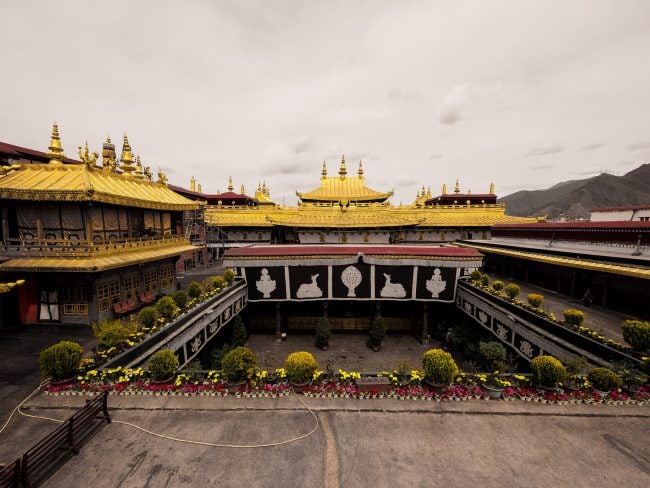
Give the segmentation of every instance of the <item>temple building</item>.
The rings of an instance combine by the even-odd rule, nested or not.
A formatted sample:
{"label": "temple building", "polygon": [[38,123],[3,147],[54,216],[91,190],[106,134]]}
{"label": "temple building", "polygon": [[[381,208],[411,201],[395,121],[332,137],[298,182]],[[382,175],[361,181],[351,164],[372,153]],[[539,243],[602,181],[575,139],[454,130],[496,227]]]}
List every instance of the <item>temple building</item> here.
{"label": "temple building", "polygon": [[159,294],[176,290],[176,264],[182,254],[196,250],[184,233],[182,212],[195,211],[200,205],[169,189],[165,174],[159,170],[157,180],[133,153],[125,134],[121,158],[117,159],[114,145],[109,138],[103,146],[101,165],[97,164],[98,154],[89,152],[87,145],[78,149],[81,161],[65,158],[58,129],[55,123],[48,154],[0,142],[0,208],[2,215],[0,230],[0,281],[21,283],[1,295],[2,309],[17,308],[19,321],[24,324],[50,322],[66,324],[81,323],[85,324],[134,311],[143,304],[152,302]]}
{"label": "temple building", "polygon": [[203,194],[195,189],[195,181],[191,180],[189,190],[178,187],[171,187],[186,197],[206,202],[202,217],[205,228],[203,242],[210,251],[210,259],[218,259],[226,249],[253,244],[442,244],[464,239],[489,239],[492,225],[511,223],[529,223],[537,220],[506,215],[504,205],[498,204],[492,183],[488,193],[473,194],[469,191],[462,193],[457,180],[453,192],[448,194],[444,184],[440,196],[432,196],[431,190],[420,189],[411,205],[392,205],[389,201],[393,191],[378,191],[367,186],[363,166],[360,161],[356,173],[349,174],[344,156],[335,175],[329,175],[325,161],[322,166],[319,186],[311,191],[295,193],[300,200],[296,207],[280,205],[273,202],[269,188],[266,183],[259,185],[253,197],[246,195],[242,184],[240,193],[235,193],[231,178],[226,193]]}

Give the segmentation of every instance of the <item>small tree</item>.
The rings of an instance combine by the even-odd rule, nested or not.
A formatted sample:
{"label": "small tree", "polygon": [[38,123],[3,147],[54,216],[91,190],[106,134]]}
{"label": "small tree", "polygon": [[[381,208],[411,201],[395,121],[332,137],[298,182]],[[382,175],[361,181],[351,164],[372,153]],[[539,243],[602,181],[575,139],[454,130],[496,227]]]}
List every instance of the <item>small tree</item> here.
{"label": "small tree", "polygon": [[538,308],[540,307],[542,303],[544,298],[542,294],[531,293],[527,295],[527,300],[530,306],[534,308]]}
{"label": "small tree", "polygon": [[624,340],[634,349],[641,352],[650,349],[650,322],[635,320],[626,320],[621,323],[621,326]]}
{"label": "small tree", "polygon": [[135,324],[124,324],[118,319],[107,319],[101,322],[92,324],[93,333],[98,342],[99,347],[102,349],[107,349],[112,347],[116,347],[125,341],[131,333],[135,332],[136,330]]}
{"label": "small tree", "polygon": [[183,309],[187,305],[188,301],[188,293],[184,291],[180,290],[178,290],[171,294],[171,296],[173,299],[178,308]]}
{"label": "small tree", "polygon": [[155,307],[150,306],[148,307],[143,307],[138,314],[138,319],[141,324],[146,327],[152,327],[155,323],[158,317],[157,311],[156,311]]}
{"label": "small tree", "polygon": [[564,319],[566,324],[570,325],[579,326],[584,322],[585,318],[585,314],[581,310],[573,309],[568,309],[563,312]]}
{"label": "small tree", "polygon": [[148,369],[152,379],[155,381],[161,381],[169,379],[173,376],[179,365],[178,359],[172,350],[164,349],[153,354],[148,364]]}
{"label": "small tree", "polygon": [[500,343],[495,341],[485,342],[480,341],[479,344],[479,353],[483,360],[486,366],[490,368],[490,371],[503,371],[505,367],[506,357],[507,352],[504,346]]}
{"label": "small tree", "polygon": [[376,351],[381,347],[381,343],[385,337],[385,325],[382,317],[378,315],[373,320],[370,327],[369,334],[368,346]]}
{"label": "small tree", "polygon": [[480,278],[481,284],[484,286],[488,286],[490,282],[489,276],[486,274],[482,274]]}
{"label": "small tree", "polygon": [[325,351],[329,346],[329,342],[331,335],[331,330],[329,322],[327,318],[321,317],[318,322],[316,330],[315,346]]}
{"label": "small tree", "polygon": [[480,281],[481,277],[482,274],[480,270],[475,270],[471,272],[470,277],[473,281]]}
{"label": "small tree", "polygon": [[559,360],[549,355],[543,355],[533,358],[530,364],[533,375],[533,381],[536,386],[553,388],[557,386],[557,383],[564,381],[567,376],[567,372],[565,368]]}
{"label": "small tree", "polygon": [[230,382],[245,382],[250,380],[254,375],[257,364],[255,355],[249,348],[243,347],[236,347],[224,355],[222,361],[222,371],[225,378]]}
{"label": "small tree", "polygon": [[235,277],[235,274],[233,270],[229,268],[225,270],[223,276],[225,280],[228,284],[230,284],[234,281]]}
{"label": "small tree", "polygon": [[159,314],[167,319],[170,319],[178,309],[178,307],[174,300],[171,296],[164,296],[159,299],[156,303],[155,307]]}
{"label": "small tree", "polygon": [[442,385],[450,385],[458,375],[459,371],[455,361],[449,353],[440,349],[431,349],[424,353],[422,360],[423,368],[426,380],[433,384]]}
{"label": "small tree", "polygon": [[212,287],[218,291],[222,289],[226,284],[226,282],[223,276],[217,276],[211,279]]}
{"label": "small tree", "polygon": [[188,286],[187,291],[187,295],[192,298],[197,298],[201,295],[202,291],[202,286],[196,281],[192,281]]}
{"label": "small tree", "polygon": [[78,343],[69,341],[62,341],[42,351],[39,356],[39,366],[43,377],[50,377],[56,380],[71,378],[75,377],[79,370],[84,351],[82,347]]}
{"label": "small tree", "polygon": [[235,347],[243,346],[247,339],[247,330],[243,320],[240,315],[236,315],[233,320],[233,332],[232,345]]}
{"label": "small tree", "polygon": [[509,298],[514,300],[519,294],[520,292],[520,287],[513,283],[509,283],[505,288],[505,293],[508,297]]}
{"label": "small tree", "polygon": [[318,364],[311,353],[302,351],[289,354],[285,362],[285,367],[288,378],[293,383],[300,384],[309,382],[318,368]]}
{"label": "small tree", "polygon": [[492,289],[498,293],[501,293],[504,287],[504,283],[503,282],[499,280],[495,280],[492,284]]}
{"label": "small tree", "polygon": [[588,375],[588,380],[592,383],[593,387],[599,390],[608,392],[620,388],[622,383],[620,377],[615,373],[609,369],[604,367],[598,367],[591,370]]}

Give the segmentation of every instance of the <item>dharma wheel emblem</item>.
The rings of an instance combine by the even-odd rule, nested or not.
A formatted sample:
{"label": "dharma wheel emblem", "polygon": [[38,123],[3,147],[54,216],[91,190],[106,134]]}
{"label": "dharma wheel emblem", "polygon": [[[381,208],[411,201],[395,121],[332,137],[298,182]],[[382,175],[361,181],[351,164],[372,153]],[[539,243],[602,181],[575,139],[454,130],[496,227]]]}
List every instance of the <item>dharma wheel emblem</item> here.
{"label": "dharma wheel emblem", "polygon": [[260,278],[256,283],[256,287],[259,292],[263,294],[263,298],[270,298],[271,294],[276,288],[276,281],[271,279],[267,268],[262,268]]}
{"label": "dharma wheel emblem", "polygon": [[362,281],[362,274],[358,269],[353,266],[349,266],[344,269],[341,275],[341,280],[348,289],[347,297],[356,297],[355,290]]}

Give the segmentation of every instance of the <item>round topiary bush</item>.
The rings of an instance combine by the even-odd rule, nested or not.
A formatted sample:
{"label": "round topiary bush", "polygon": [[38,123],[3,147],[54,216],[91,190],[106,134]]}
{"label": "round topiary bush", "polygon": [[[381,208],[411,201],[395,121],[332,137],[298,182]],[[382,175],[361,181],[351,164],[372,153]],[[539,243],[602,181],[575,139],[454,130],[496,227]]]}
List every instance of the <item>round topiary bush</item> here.
{"label": "round topiary bush", "polygon": [[116,347],[123,343],[128,338],[129,334],[136,331],[136,328],[131,324],[124,324],[118,319],[107,319],[101,322],[92,324],[93,333],[98,342],[99,348],[102,349],[108,349],[112,347]]}
{"label": "round topiary bush", "polygon": [[187,295],[192,298],[197,298],[201,295],[202,291],[202,286],[196,281],[192,281],[188,286],[187,291]]}
{"label": "round topiary bush", "polygon": [[211,281],[213,289],[214,289],[218,291],[225,287],[226,286],[226,282],[223,276],[215,276],[217,277],[213,277]]}
{"label": "round topiary bush", "polygon": [[527,295],[527,300],[530,306],[535,308],[539,308],[540,307],[542,303],[544,298],[542,294],[531,293]]}
{"label": "round topiary bush", "polygon": [[222,359],[222,373],[227,380],[232,383],[249,381],[253,376],[257,365],[256,357],[252,351],[248,348],[239,346],[233,349],[225,354]]}
{"label": "round topiary bush", "polygon": [[513,283],[511,283],[506,286],[504,290],[507,297],[514,300],[519,294],[520,292],[520,287]]}
{"label": "round topiary bush", "polygon": [[185,308],[189,300],[188,293],[184,291],[180,290],[174,292],[170,295],[174,301],[177,307],[181,309]]}
{"label": "round topiary bush", "polygon": [[621,326],[624,340],[634,349],[642,352],[650,349],[650,322],[646,321],[632,320],[626,320],[621,323]]}
{"label": "round topiary bush", "polygon": [[585,318],[585,314],[581,310],[573,309],[568,309],[563,312],[564,319],[566,324],[571,325],[579,326],[583,323]]}
{"label": "round topiary bush", "polygon": [[503,290],[504,286],[504,284],[503,282],[499,280],[495,280],[492,284],[492,289],[495,291],[499,293]]}
{"label": "round topiary bush", "polygon": [[329,322],[327,318],[321,317],[318,322],[316,329],[315,346],[319,348],[324,350],[329,347],[329,342],[331,335],[331,330]]}
{"label": "round topiary bush", "polygon": [[476,281],[480,281],[481,276],[482,274],[480,270],[475,270],[471,272],[470,277],[472,280]]}
{"label": "round topiary bush", "polygon": [[148,364],[148,368],[151,378],[155,381],[163,381],[172,378],[176,371],[179,365],[176,355],[170,349],[164,349],[155,353],[150,359]]}
{"label": "round topiary bush", "polygon": [[156,303],[155,307],[159,314],[166,319],[170,319],[178,309],[178,307],[174,300],[171,296],[164,296],[159,299]]}
{"label": "round topiary bush", "polygon": [[39,364],[41,373],[43,377],[50,377],[55,380],[67,379],[76,377],[84,352],[82,346],[77,343],[69,341],[62,341],[40,352],[39,359]]}
{"label": "round topiary bush", "polygon": [[441,349],[432,349],[424,353],[422,361],[425,379],[433,384],[442,385],[450,385],[459,373],[458,368],[451,354]]}
{"label": "round topiary bush", "polygon": [[155,307],[150,306],[148,307],[143,307],[138,314],[138,320],[143,326],[148,327],[152,327],[155,323],[158,317],[158,314]]}
{"label": "round topiary bush", "polygon": [[285,362],[285,367],[288,378],[292,383],[299,384],[303,384],[309,382],[318,368],[318,364],[311,353],[302,351],[304,352],[296,352],[289,354]]}
{"label": "round topiary bush", "polygon": [[230,284],[234,281],[235,277],[235,274],[233,270],[231,269],[226,269],[224,272],[223,276],[225,280],[228,284]]}
{"label": "round topiary bush", "polygon": [[567,376],[567,372],[566,369],[559,360],[551,356],[545,355],[535,357],[531,362],[530,365],[533,376],[533,383],[540,387],[554,388],[559,383],[565,380]]}
{"label": "round topiary bush", "polygon": [[588,379],[595,389],[608,392],[620,388],[622,383],[620,377],[615,373],[609,369],[604,367],[598,367],[591,370],[588,375]]}
{"label": "round topiary bush", "polygon": [[483,286],[488,286],[490,282],[489,276],[486,274],[482,274],[480,278],[480,281]]}
{"label": "round topiary bush", "polygon": [[491,371],[502,371],[505,366],[505,362],[507,353],[505,347],[499,342],[495,341],[485,342],[481,341],[479,344],[479,354],[483,360],[485,366],[490,368]]}

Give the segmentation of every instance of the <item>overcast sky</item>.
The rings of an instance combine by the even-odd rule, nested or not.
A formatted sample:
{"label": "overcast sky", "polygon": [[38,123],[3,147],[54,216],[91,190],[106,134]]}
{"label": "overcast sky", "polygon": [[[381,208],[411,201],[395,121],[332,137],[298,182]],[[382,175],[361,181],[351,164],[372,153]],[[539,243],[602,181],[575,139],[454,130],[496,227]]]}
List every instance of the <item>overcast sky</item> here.
{"label": "overcast sky", "polygon": [[583,178],[607,171],[620,175],[650,160],[650,0],[358,1],[103,1],[15,1],[0,2],[0,141],[47,151],[52,121],[58,121],[66,155],[76,157],[76,148],[86,140],[98,152],[107,134],[118,142],[126,131],[134,151],[155,171],[162,166],[171,183],[187,187],[193,174],[207,193],[226,190],[228,175],[251,195],[259,180],[266,180],[277,203],[295,204],[295,190],[307,191],[317,186],[323,159],[334,174],[343,153],[353,172],[362,158],[368,185],[380,191],[395,190],[394,204],[409,203],[423,184],[439,195],[443,183],[452,188],[457,177],[463,190],[486,193],[492,180],[500,197],[521,189],[540,189],[564,180]]}

